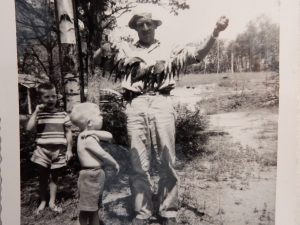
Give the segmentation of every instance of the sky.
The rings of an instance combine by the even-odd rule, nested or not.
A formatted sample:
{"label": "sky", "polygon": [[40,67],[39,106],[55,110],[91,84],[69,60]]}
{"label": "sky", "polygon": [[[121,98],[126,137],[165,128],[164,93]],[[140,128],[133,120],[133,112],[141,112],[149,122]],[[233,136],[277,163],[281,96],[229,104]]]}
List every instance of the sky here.
{"label": "sky", "polygon": [[279,9],[280,5],[279,0],[186,0],[190,6],[190,9],[180,11],[178,16],[171,15],[166,7],[143,4],[139,5],[129,13],[125,14],[118,19],[118,23],[121,28],[115,31],[114,36],[118,36],[119,33],[129,33],[136,39],[137,37],[136,32],[127,27],[128,22],[134,13],[139,12],[151,12],[154,19],[160,19],[163,23],[156,31],[156,38],[162,41],[182,44],[192,41],[200,41],[211,34],[215,24],[219,17],[224,15],[229,18],[229,26],[225,31],[221,33],[220,38],[227,40],[234,40],[238,34],[243,32],[246,28],[247,23],[252,20],[263,14],[270,18],[273,23],[279,24]]}

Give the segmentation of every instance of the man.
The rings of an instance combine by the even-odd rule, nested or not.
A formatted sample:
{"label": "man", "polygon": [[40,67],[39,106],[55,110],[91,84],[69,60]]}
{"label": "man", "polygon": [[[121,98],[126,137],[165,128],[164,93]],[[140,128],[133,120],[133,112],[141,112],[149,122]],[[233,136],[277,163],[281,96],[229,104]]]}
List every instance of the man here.
{"label": "man", "polygon": [[[151,13],[141,13],[133,16],[129,22],[128,26],[138,32],[139,41],[132,46],[128,45],[120,46],[115,59],[116,61],[117,77],[120,73],[123,77],[122,87],[125,90],[124,95],[128,101],[126,110],[127,118],[127,126],[130,142],[131,162],[133,171],[130,178],[131,190],[134,201],[134,209],[136,214],[132,224],[135,225],[145,225],[153,213],[152,190],[149,172],[152,159],[154,158],[158,164],[159,179],[158,186],[158,199],[159,207],[158,211],[162,225],[175,225],[178,208],[178,177],[174,168],[175,160],[175,121],[176,115],[169,92],[175,87],[174,71],[181,69],[185,64],[197,62],[201,61],[207,54],[214,43],[216,38],[228,25],[228,19],[222,16],[217,23],[212,35],[201,49],[182,48],[172,49],[166,47],[155,38],[155,31],[162,23],[162,21],[153,19]],[[94,56],[96,60],[106,56],[107,48],[97,50]]]}

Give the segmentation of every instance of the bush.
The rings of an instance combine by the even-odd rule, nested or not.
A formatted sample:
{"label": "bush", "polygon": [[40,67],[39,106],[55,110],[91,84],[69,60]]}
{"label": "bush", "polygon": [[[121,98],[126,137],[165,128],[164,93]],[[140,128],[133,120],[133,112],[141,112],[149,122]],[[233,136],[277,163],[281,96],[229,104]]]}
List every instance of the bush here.
{"label": "bush", "polygon": [[178,153],[186,156],[189,158],[204,152],[205,150],[205,145],[208,139],[208,134],[204,132],[208,126],[208,120],[207,116],[200,113],[200,109],[198,108],[194,111],[190,110],[186,105],[176,105],[177,116],[178,115],[176,122],[176,144],[180,146]]}
{"label": "bush", "polygon": [[[184,105],[177,105],[176,108],[177,113],[176,128],[176,145],[180,147],[176,149],[177,153],[188,157],[192,157],[200,153],[204,152],[204,147],[209,136],[204,132],[208,124],[207,116],[201,114],[198,108],[194,111],[190,110]],[[103,129],[112,133],[115,143],[127,147],[129,146],[126,121],[125,106],[123,100],[115,96],[103,96],[100,100],[100,106],[103,113],[104,119]],[[20,154],[21,164],[21,174],[22,180],[27,180],[36,176],[32,163],[30,163],[30,158],[35,148],[35,133],[27,132],[22,125],[20,131],[20,146],[21,150]],[[72,170],[76,171],[80,168],[78,160],[76,156],[76,147],[77,131],[73,130],[74,141],[73,150],[75,154],[71,164]]]}
{"label": "bush", "polygon": [[[176,128],[176,144],[180,146],[180,148],[177,148],[178,153],[190,157],[200,153],[204,151],[204,147],[208,139],[208,135],[204,132],[208,125],[208,121],[207,116],[201,114],[199,108],[194,111],[190,110],[187,106],[183,105],[177,105],[176,108],[177,113]],[[103,101],[104,97],[102,99],[101,109],[104,113],[104,122],[103,129],[112,133],[116,144],[124,145],[125,146],[129,146],[128,139],[126,124],[126,118],[125,109],[124,105],[121,100],[113,96],[105,96],[106,102]]]}
{"label": "bush", "polygon": [[23,127],[25,126],[20,125],[20,164],[21,176],[21,180],[27,180],[34,177],[35,176],[35,172],[33,166],[33,165],[30,161],[31,155],[35,148],[35,134],[31,132],[25,131],[27,130]]}
{"label": "bush", "polygon": [[102,93],[102,95],[100,95],[100,107],[103,114],[104,119],[103,120],[103,130],[107,131],[112,133],[115,143],[121,145],[128,146],[127,126],[125,110],[125,105],[122,99],[118,95],[106,94],[106,95]]}

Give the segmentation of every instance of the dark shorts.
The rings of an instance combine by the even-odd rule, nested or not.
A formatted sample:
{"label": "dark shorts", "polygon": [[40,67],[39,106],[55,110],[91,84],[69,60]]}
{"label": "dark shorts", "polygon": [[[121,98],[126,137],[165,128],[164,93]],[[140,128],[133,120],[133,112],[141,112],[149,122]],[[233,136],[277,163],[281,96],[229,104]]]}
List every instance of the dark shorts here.
{"label": "dark shorts", "polygon": [[78,180],[79,198],[79,207],[78,207],[80,211],[96,211],[99,209],[102,195],[105,181],[105,173],[102,168],[96,168],[92,169],[84,169],[80,171]]}

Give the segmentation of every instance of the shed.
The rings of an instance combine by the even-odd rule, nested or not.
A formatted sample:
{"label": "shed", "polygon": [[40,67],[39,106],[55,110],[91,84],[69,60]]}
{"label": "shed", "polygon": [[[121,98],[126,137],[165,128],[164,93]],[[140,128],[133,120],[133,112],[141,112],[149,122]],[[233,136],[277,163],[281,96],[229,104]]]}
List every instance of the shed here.
{"label": "shed", "polygon": [[[32,114],[32,99],[31,95],[32,89],[36,88],[39,84],[49,82],[49,78],[47,75],[43,74],[39,75],[23,74],[18,74],[19,94],[19,99],[20,105],[25,104],[27,105],[27,112],[28,114]],[[24,89],[25,87],[26,91],[26,96],[22,96],[22,90],[21,92],[22,87]],[[25,97],[25,101],[21,99],[23,98],[21,97]]]}

